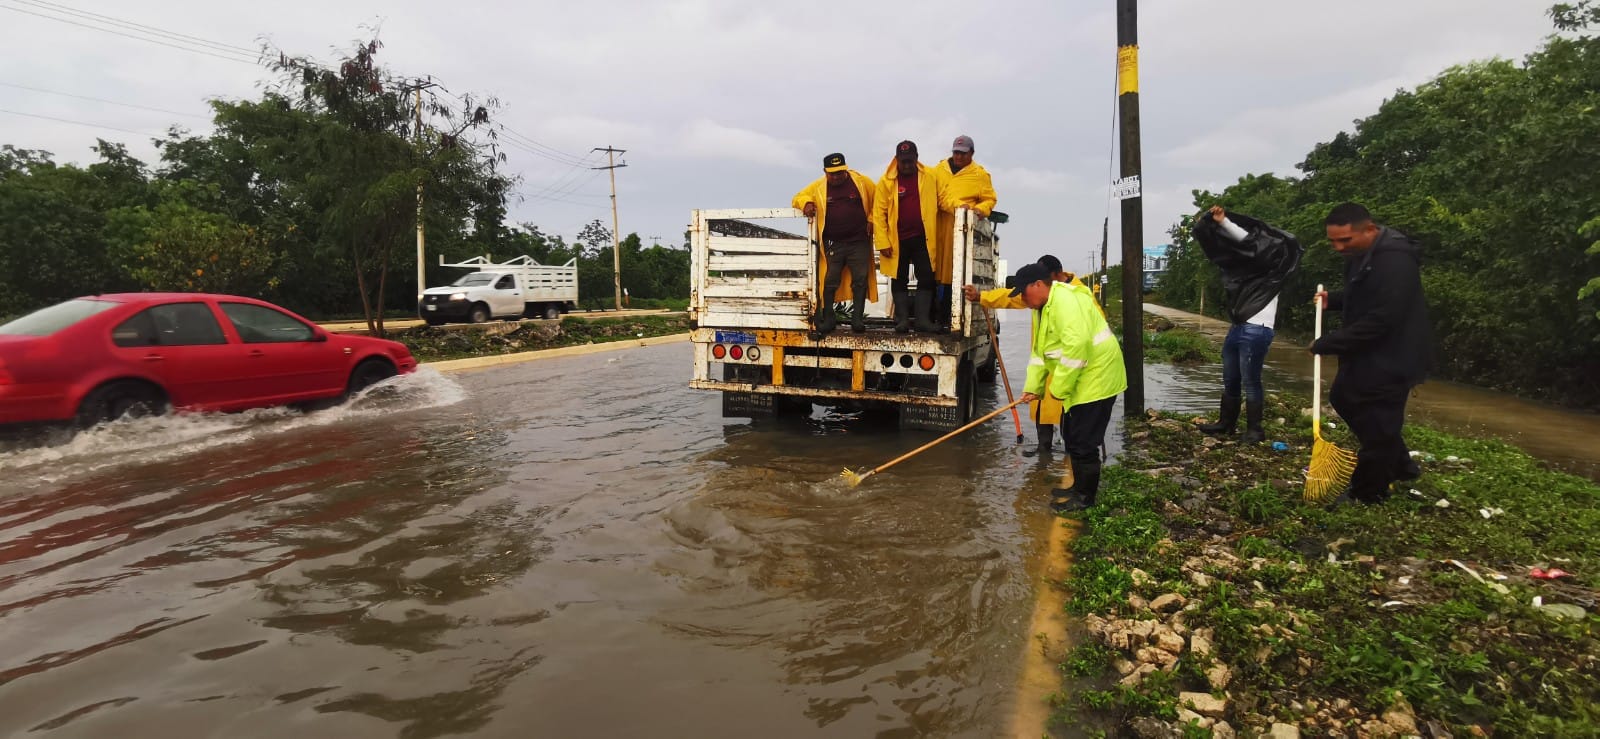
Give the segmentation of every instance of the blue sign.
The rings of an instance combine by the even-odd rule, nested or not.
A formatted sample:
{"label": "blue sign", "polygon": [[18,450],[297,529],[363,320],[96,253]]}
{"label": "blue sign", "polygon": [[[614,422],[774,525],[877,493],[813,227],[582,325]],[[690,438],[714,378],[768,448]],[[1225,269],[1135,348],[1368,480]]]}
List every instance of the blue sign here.
{"label": "blue sign", "polygon": [[757,341],[755,335],[743,332],[725,331],[720,330],[715,332],[715,343],[738,344],[755,344]]}

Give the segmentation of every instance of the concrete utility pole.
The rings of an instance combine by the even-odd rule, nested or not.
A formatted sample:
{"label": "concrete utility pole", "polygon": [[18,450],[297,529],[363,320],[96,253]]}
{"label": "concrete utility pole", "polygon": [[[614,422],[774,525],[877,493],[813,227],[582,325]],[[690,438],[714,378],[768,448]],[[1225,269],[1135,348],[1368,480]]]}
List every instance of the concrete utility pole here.
{"label": "concrete utility pole", "polygon": [[625,150],[617,149],[609,146],[604,148],[596,147],[591,151],[605,151],[608,155],[608,166],[592,168],[609,170],[611,189],[611,201],[613,217],[614,263],[614,288],[616,309],[620,311],[623,307],[620,277],[620,235],[618,221],[617,201],[615,181],[615,169],[627,166],[625,162],[620,164],[615,163],[615,156],[625,153]]}
{"label": "concrete utility pole", "polygon": [[1123,256],[1122,291],[1123,349],[1128,387],[1124,395],[1125,417],[1141,417],[1145,411],[1143,371],[1142,292],[1143,279],[1141,151],[1138,82],[1137,0],[1117,0],[1117,71],[1121,153],[1120,160],[1120,178],[1116,189],[1121,202],[1121,217]]}
{"label": "concrete utility pole", "polygon": [[[425,264],[424,195],[423,184],[420,180],[417,185],[416,240],[416,260],[417,302],[419,311],[425,288]],[[414,136],[420,148],[422,140],[422,123],[421,92],[423,87],[419,82],[414,91],[414,113],[415,117]]]}

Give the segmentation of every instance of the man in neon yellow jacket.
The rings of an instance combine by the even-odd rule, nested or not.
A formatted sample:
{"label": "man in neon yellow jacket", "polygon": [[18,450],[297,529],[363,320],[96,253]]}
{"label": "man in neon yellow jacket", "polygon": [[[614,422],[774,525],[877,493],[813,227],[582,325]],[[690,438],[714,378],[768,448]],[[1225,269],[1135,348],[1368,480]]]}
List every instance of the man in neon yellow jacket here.
{"label": "man in neon yellow jacket", "polygon": [[837,325],[832,302],[850,299],[853,303],[852,332],[865,333],[864,314],[866,300],[878,300],[872,245],[872,219],[875,185],[868,177],[848,167],[843,154],[833,153],[824,158],[824,176],[813,182],[794,196],[790,205],[816,221],[816,233],[819,238],[819,277],[823,286],[819,295],[815,325],[817,332],[824,334],[831,332]]}
{"label": "man in neon yellow jacket", "polygon": [[1095,505],[1102,465],[1101,452],[1117,395],[1128,387],[1120,347],[1091,292],[1084,286],[1052,282],[1048,269],[1035,263],[1019,269],[1012,293],[1020,296],[1028,307],[1038,312],[1038,324],[1033,338],[1023,400],[1030,401],[1046,396],[1058,399],[1067,410],[1063,427],[1074,483],[1070,489],[1056,489],[1051,509],[1060,512],[1083,510]]}
{"label": "man in neon yellow jacket", "polygon": [[[878,183],[874,201],[874,241],[880,256],[879,268],[891,281],[897,333],[908,333],[913,327],[920,332],[934,332],[938,327],[930,320],[937,284],[929,247],[929,237],[935,232],[938,215],[938,187],[933,171],[919,163],[916,144],[908,140],[897,144],[894,158]],[[909,278],[914,270],[917,286],[914,306],[909,290]]]}
{"label": "man in neon yellow jacket", "polygon": [[960,206],[970,208],[979,216],[988,217],[998,202],[989,173],[972,159],[975,149],[972,138],[962,134],[953,140],[951,156],[933,168],[940,196],[939,203],[940,214],[936,226],[935,250],[932,259],[943,296],[935,308],[936,320],[942,326],[947,325],[951,316],[950,289],[953,277],[953,253],[955,213]]}
{"label": "man in neon yellow jacket", "polygon": [[[1037,454],[1043,457],[1051,451],[1055,427],[1061,425],[1063,410],[1060,400],[1046,393],[1030,405],[1030,414],[1036,424]],[[987,309],[1024,309],[1028,307],[1020,295],[1013,295],[1011,288],[1001,287],[981,292],[973,285],[964,285],[963,294],[968,301],[978,303]],[[1059,259],[1051,255],[1044,255],[1036,262],[1049,272],[1054,282],[1073,284],[1082,287],[1081,283],[1073,273],[1065,271]],[[1032,315],[1032,336],[1037,333],[1039,314],[1035,311]],[[1064,431],[1061,438],[1067,439]]]}

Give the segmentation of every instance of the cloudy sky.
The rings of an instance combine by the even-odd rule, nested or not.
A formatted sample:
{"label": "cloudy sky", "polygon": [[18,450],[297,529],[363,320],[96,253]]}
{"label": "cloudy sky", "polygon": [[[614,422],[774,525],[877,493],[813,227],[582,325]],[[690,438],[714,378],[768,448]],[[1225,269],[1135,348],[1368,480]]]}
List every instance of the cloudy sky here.
{"label": "cloudy sky", "polygon": [[[432,75],[458,93],[493,94],[505,103],[498,119],[531,145],[509,148],[510,169],[523,179],[513,217],[571,237],[591,218],[610,219],[604,173],[590,170],[592,146],[627,148],[618,179],[622,232],[679,241],[692,208],[779,207],[820,172],[820,157],[836,149],[872,178],[882,175],[897,140],[911,137],[933,165],[957,134],[970,134],[1012,221],[1001,233],[1011,264],[1055,252],[1073,269],[1086,269],[1109,211],[1115,256],[1119,225],[1107,191],[1113,143],[1115,28],[1112,0],[1030,0],[984,5],[968,1],[763,3],[744,0],[614,0],[502,3],[347,0],[244,2],[181,0],[0,0],[0,143],[52,151],[60,161],[88,162],[95,137],[120,141],[151,163],[157,159],[148,139],[174,123],[204,131],[208,98],[252,98],[269,74],[229,47],[254,48],[264,39],[285,50],[330,59],[378,26],[384,46],[379,60],[405,76]],[[1545,0],[1353,0],[1334,5],[1274,0],[1143,0],[1140,21],[1146,243],[1160,243],[1196,188],[1221,188],[1246,172],[1290,173],[1310,147],[1372,112],[1397,88],[1415,86],[1452,64],[1494,56],[1521,58],[1549,32]]]}

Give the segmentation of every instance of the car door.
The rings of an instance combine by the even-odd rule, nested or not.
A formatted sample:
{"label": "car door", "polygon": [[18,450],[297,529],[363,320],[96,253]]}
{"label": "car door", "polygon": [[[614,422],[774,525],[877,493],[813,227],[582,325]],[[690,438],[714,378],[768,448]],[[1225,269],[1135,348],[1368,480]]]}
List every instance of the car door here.
{"label": "car door", "polygon": [[258,383],[264,400],[277,404],[334,396],[343,391],[349,370],[347,357],[312,326],[280,310],[259,304],[221,301],[219,306],[242,343],[249,361],[252,382]]}
{"label": "car door", "polygon": [[241,398],[236,378],[246,371],[245,359],[238,344],[230,344],[210,306],[199,300],[156,305],[139,312],[112,328],[113,353],[124,362],[139,366],[162,386],[174,406],[203,410],[223,410],[249,403],[248,398]]}
{"label": "car door", "polygon": [[514,274],[504,274],[494,284],[494,313],[498,316],[520,316],[524,310],[522,292]]}

